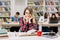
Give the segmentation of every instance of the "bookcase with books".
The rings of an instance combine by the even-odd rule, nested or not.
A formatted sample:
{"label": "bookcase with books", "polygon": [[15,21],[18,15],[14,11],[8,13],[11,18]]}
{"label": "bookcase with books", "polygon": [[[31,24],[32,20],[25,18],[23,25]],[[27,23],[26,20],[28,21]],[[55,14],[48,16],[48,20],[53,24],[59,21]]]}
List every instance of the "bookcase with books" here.
{"label": "bookcase with books", "polygon": [[0,0],[0,19],[2,19],[4,23],[5,21],[6,23],[6,19],[10,17],[11,13],[11,4],[10,0]]}
{"label": "bookcase with books", "polygon": [[36,17],[37,21],[42,14],[43,16],[44,10],[44,0],[27,0],[27,6],[29,6],[33,8],[33,12]]}
{"label": "bookcase with books", "polygon": [[9,28],[3,27],[2,27],[1,23],[3,22],[7,22],[8,20],[6,19],[9,19],[11,14],[11,1],[9,0],[0,0],[0,34],[6,34],[7,32],[6,31],[8,30],[5,30]]}
{"label": "bookcase with books", "polygon": [[44,16],[45,13],[49,13],[49,14],[53,13],[57,13],[60,14],[60,0],[27,0],[27,6],[29,6],[33,8],[33,11],[37,19],[37,21],[42,14]]}

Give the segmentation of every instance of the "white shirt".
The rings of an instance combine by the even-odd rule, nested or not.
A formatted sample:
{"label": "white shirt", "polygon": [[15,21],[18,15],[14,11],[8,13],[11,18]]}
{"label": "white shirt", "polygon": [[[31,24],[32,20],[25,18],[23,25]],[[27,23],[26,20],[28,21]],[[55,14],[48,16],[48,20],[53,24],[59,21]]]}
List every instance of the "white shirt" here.
{"label": "white shirt", "polygon": [[[45,19],[44,20],[44,16],[42,16],[40,17],[38,22],[47,23],[49,23],[49,18]],[[39,26],[39,31],[42,31],[42,25]]]}

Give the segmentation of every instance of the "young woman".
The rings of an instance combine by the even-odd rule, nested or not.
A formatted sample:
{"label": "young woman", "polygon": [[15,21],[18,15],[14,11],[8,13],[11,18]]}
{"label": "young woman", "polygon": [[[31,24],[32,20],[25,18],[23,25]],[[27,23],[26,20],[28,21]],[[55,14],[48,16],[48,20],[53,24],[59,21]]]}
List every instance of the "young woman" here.
{"label": "young woman", "polygon": [[[50,19],[50,23],[58,23],[58,20],[55,14],[52,14],[52,15]],[[50,30],[56,33],[58,32],[58,27],[57,26],[53,26],[49,28],[51,29]]]}
{"label": "young woman", "polygon": [[[49,23],[49,15],[50,14],[46,13],[44,15],[44,23]],[[50,32],[49,27],[47,26],[42,26],[42,32]]]}
{"label": "young woman", "polygon": [[20,31],[23,32],[27,32],[29,30],[35,29],[36,31],[37,27],[36,20],[35,19],[32,8],[31,7],[27,7],[24,11],[24,15],[21,19],[20,17]]}

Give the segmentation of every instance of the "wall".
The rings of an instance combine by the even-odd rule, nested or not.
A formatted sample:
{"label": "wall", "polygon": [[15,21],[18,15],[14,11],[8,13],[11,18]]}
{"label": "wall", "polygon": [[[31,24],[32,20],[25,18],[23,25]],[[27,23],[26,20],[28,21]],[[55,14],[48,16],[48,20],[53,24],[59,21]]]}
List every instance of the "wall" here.
{"label": "wall", "polygon": [[12,3],[11,7],[12,5],[12,9],[11,13],[12,11],[11,16],[15,16],[14,15],[17,11],[20,12],[20,16],[22,17],[23,16],[23,12],[27,5],[26,6],[27,1],[25,0],[12,0],[11,4]]}
{"label": "wall", "polygon": [[14,0],[11,0],[11,16],[13,16],[15,11],[14,8],[14,2],[15,4]]}

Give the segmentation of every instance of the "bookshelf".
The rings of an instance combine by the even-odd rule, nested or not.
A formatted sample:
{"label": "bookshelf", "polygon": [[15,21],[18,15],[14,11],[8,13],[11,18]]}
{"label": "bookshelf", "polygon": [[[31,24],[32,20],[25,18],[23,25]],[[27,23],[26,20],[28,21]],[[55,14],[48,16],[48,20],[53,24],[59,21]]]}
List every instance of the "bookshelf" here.
{"label": "bookshelf", "polygon": [[60,0],[27,0],[27,6],[29,6],[33,8],[33,11],[36,17],[37,17],[37,21],[42,14],[44,16],[45,13],[50,13],[48,14],[52,13],[56,13],[56,12],[60,13]]}
{"label": "bookshelf", "polygon": [[42,14],[43,16],[44,11],[43,7],[44,9],[44,0],[27,0],[27,6],[29,6],[33,8],[33,12],[36,17],[37,21]]}
{"label": "bookshelf", "polygon": [[11,14],[11,1],[9,0],[0,0],[0,18],[1,20],[2,18],[3,22],[7,22],[3,20],[6,20],[6,18],[9,18]]}

